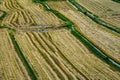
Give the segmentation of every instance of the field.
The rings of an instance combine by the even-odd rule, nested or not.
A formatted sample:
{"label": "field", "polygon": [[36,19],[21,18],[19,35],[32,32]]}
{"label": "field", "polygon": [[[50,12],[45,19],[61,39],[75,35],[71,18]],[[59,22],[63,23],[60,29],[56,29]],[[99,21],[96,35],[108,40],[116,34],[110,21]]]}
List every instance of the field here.
{"label": "field", "polygon": [[[113,80],[118,78],[119,80],[119,73],[112,71],[111,70],[109,65],[107,65],[99,59],[92,53],[78,40],[67,30],[65,29],[60,29],[62,30],[49,31],[51,32],[44,33],[38,32],[40,33],[34,32],[17,32],[15,36],[20,46],[22,51],[26,57],[27,61],[30,63],[34,70],[36,75],[37,75],[38,79],[40,79],[47,80],[45,79],[58,80],[60,79],[65,80],[70,80],[81,79],[79,80],[88,79],[100,79],[98,78],[105,79],[113,79]],[[100,72],[99,71],[103,68],[102,72]],[[108,72],[112,73],[108,75],[107,74]],[[98,72],[99,72],[99,74],[97,74]],[[97,65],[96,63],[97,61]],[[115,75],[112,75],[113,74]]]}
{"label": "field", "polygon": [[[50,27],[60,27],[64,25],[65,23],[54,15],[53,13],[46,11],[45,10],[42,6],[43,5],[37,4],[33,4],[32,0],[31,1],[29,0],[15,0],[17,1],[13,0],[15,1],[11,0],[6,0],[4,1],[3,1],[1,5],[0,4],[1,9],[7,12],[8,14],[2,22],[1,25],[4,26],[8,26],[14,28],[20,29],[27,28],[36,27],[34,28],[38,27],[36,28],[43,26],[45,27],[43,28]],[[12,13],[11,11],[12,9]]]}
{"label": "field", "polygon": [[[78,11],[76,7],[72,5],[69,1],[61,0],[47,0],[45,3],[40,0],[1,0],[0,3],[0,80],[119,80],[120,78],[120,39],[120,34],[95,22],[85,15]],[[109,0],[100,1],[92,0],[75,0],[76,2],[95,14],[97,14],[100,18],[106,22],[116,26],[119,28],[119,15],[115,16],[118,18],[113,18],[113,14],[116,12],[120,13],[119,6],[120,4]],[[110,13],[104,12],[109,9],[116,10]],[[109,21],[103,15],[111,17]],[[108,2],[108,5],[104,5]]]}
{"label": "field", "polygon": [[[119,46],[120,42],[120,35],[118,35],[112,34],[112,32],[107,30],[103,28],[99,25],[95,23],[88,18],[86,17],[82,14],[81,14],[77,11],[74,10],[76,9],[71,8],[69,3],[65,2],[49,2],[49,4],[48,2],[49,6],[57,10],[68,18],[75,23],[76,27],[76,29],[88,39],[103,51],[109,56],[116,60],[120,63],[120,44]],[[59,5],[61,6],[58,6]],[[73,16],[70,16],[71,15]],[[112,44],[113,43],[115,44]]]}
{"label": "field", "polygon": [[120,30],[120,23],[119,25],[120,21],[120,8],[119,10],[120,4],[115,2],[114,2],[111,0],[74,0],[91,12],[97,15],[103,20],[108,23],[110,23],[110,24],[115,26],[119,28]]}
{"label": "field", "polygon": [[24,80],[28,79],[26,80],[31,80],[31,79],[28,72],[27,71],[21,60],[17,54],[17,53],[12,42],[10,38],[9,31],[6,29],[1,29],[0,32],[0,80],[16,80],[21,79],[19,80]]}

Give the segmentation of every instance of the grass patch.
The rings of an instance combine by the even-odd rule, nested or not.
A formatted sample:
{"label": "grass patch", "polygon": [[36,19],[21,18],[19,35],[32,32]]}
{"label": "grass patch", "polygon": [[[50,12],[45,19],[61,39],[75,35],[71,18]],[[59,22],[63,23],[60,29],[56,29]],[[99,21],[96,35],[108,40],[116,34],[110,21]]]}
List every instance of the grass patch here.
{"label": "grass patch", "polygon": [[0,20],[3,20],[4,18],[7,14],[4,10],[3,12],[2,10],[3,14],[0,18]]}
{"label": "grass patch", "polygon": [[120,0],[111,0],[118,3],[120,3]]}
{"label": "grass patch", "polygon": [[[117,27],[111,24],[107,23],[99,18],[100,17],[96,15],[89,11],[85,8],[79,4],[74,0],[68,0],[70,3],[76,7],[78,11],[82,12],[83,14],[87,16],[91,19],[98,24],[104,26],[102,27],[108,28],[108,29],[117,33],[120,34],[120,28]],[[120,1],[120,0],[119,0],[119,1]]]}
{"label": "grass patch", "polygon": [[[105,53],[100,50],[88,40],[83,36],[76,30],[75,31],[74,25],[75,24],[63,15],[57,11],[52,9],[46,4],[42,2],[40,2],[46,9],[47,10],[53,13],[59,18],[62,20],[67,22],[69,24],[66,26],[70,31],[71,29],[71,33],[77,38],[87,47],[88,47],[88,49],[92,51],[94,53],[96,54],[94,55],[98,55],[97,56],[108,64],[115,67],[116,69],[120,70],[120,64],[116,62],[110,58],[108,57],[110,56],[105,55]],[[81,13],[83,13],[89,17],[93,20],[95,20],[95,22],[99,22],[100,21],[98,16],[93,14],[77,3],[73,0],[67,0],[70,2],[76,7],[78,8],[78,12],[80,10],[81,11],[85,11]],[[104,23],[106,27],[109,26],[105,24],[107,23]],[[89,12],[90,15],[88,15]]]}
{"label": "grass patch", "polygon": [[14,33],[11,29],[10,36],[15,48],[18,53],[18,55],[22,61],[26,68],[28,72],[32,79],[33,80],[38,80],[34,72],[29,64],[26,59],[22,51],[19,46],[19,45],[16,40],[14,34]]}

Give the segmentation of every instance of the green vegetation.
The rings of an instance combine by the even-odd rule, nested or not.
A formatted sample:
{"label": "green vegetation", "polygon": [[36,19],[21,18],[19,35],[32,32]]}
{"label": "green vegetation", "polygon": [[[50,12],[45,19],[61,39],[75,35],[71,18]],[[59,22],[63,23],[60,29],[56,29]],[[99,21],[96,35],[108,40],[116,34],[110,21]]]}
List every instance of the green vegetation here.
{"label": "green vegetation", "polygon": [[104,27],[105,27],[115,32],[120,34],[120,28],[116,28],[118,27],[112,25],[108,23],[107,23],[99,18],[100,17],[96,15],[89,11],[85,8],[79,4],[74,0],[67,0],[76,7],[78,11],[82,12],[83,14],[87,16],[91,19],[98,24],[103,26]]}
{"label": "green vegetation", "polygon": [[107,56],[101,51],[96,47],[89,41],[78,32],[76,30],[72,29],[71,31],[73,35],[74,35],[81,41],[83,41],[81,42],[89,48],[87,49],[89,49],[93,52],[94,52],[96,56],[97,56],[101,59],[103,60],[110,65],[114,66],[115,67],[119,70],[120,70],[120,65],[113,60]]}
{"label": "green vegetation", "polygon": [[[95,15],[79,4],[75,3],[73,6],[77,6],[76,10],[72,7],[68,1],[74,2],[76,0],[31,0],[33,1],[27,0],[7,0],[5,5],[3,0],[1,7],[6,7],[3,12],[0,10],[0,31],[1,38],[0,36],[1,46],[1,53],[5,53],[0,55],[2,62],[1,66],[2,66],[0,71],[4,73],[0,73],[4,77],[0,79],[14,79],[19,80],[17,79],[28,80],[59,80],[57,79],[64,80],[79,80],[100,79],[98,78],[105,79],[119,79],[120,63],[117,53],[119,53],[118,45],[120,38],[109,32],[105,28],[101,28],[96,24],[92,23],[94,21],[99,24],[103,25],[107,27],[112,25],[107,24],[98,17],[100,16]],[[114,29],[110,27],[111,31]],[[90,17],[93,21],[89,20]],[[82,12],[84,14],[79,14]]]}
{"label": "green vegetation", "polygon": [[[47,4],[39,2],[47,9],[45,10],[47,10],[53,13],[59,18],[62,20],[67,22],[68,23],[67,28],[70,29],[72,34],[77,38],[85,45],[89,48],[88,49],[95,53],[95,55],[96,55],[101,59],[105,61],[106,63],[115,67],[119,70],[120,70],[120,64],[119,64],[104,54],[105,53],[101,51],[88,40],[83,36],[76,30],[75,31],[74,25],[75,24],[63,15],[57,11],[50,8]],[[90,16],[92,19],[98,21],[98,16],[94,15],[92,15],[93,17]],[[88,11],[87,13],[87,10],[86,10],[85,9],[84,14],[86,14],[89,12],[91,14],[93,14]],[[80,4],[75,3],[76,4],[77,4],[78,7],[79,5]],[[80,10],[82,9],[77,8]],[[73,0],[68,0],[71,1]],[[74,1],[73,2],[74,4]]]}
{"label": "green vegetation", "polygon": [[3,12],[2,10],[3,14],[0,18],[0,20],[4,20],[3,19],[7,14],[4,10]]}
{"label": "green vegetation", "polygon": [[120,3],[120,0],[112,0],[112,1]]}
{"label": "green vegetation", "polygon": [[16,48],[16,52],[17,51],[20,58],[23,62],[26,67],[26,68],[28,71],[28,72],[30,75],[32,79],[33,80],[37,80],[37,78],[34,72],[30,66],[26,59],[19,46],[19,45],[16,40],[14,36],[14,34],[12,30],[11,29],[10,35],[15,48]]}
{"label": "green vegetation", "polygon": [[32,0],[35,2],[40,2],[51,1],[61,1],[59,0]]}

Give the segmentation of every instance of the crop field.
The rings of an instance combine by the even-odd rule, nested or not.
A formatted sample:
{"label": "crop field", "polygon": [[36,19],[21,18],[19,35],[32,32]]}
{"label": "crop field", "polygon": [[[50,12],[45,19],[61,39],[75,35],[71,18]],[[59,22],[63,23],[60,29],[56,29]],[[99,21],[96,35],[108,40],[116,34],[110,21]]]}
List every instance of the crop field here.
{"label": "crop field", "polygon": [[[120,4],[116,2],[109,0],[103,0],[105,1],[99,0],[100,1],[94,0],[67,0],[69,1],[63,0],[0,0],[0,80],[119,80],[120,78],[120,35],[119,14],[120,10],[119,8]],[[85,8],[91,12],[88,17],[87,14],[90,12],[84,12]],[[82,5],[83,10],[79,10],[79,5]],[[100,18],[95,19],[96,15]],[[110,22],[110,25],[106,24]],[[92,13],[96,14],[95,16]],[[77,2],[74,4],[73,2]],[[102,24],[102,20],[104,21]],[[93,18],[90,17],[93,16]],[[105,17],[110,17],[108,18]]]}
{"label": "crop field", "polygon": [[6,11],[8,14],[2,22],[1,25],[4,26],[8,26],[14,28],[20,29],[32,27],[39,28],[37,27],[46,26],[43,28],[50,27],[60,27],[64,25],[65,24],[64,21],[63,21],[56,17],[53,13],[46,11],[45,10],[40,4],[33,4],[32,0],[6,0],[2,2],[0,6],[2,10]]}
{"label": "crop field", "polygon": [[[47,80],[45,79],[58,80],[60,79],[65,80],[70,80],[81,79],[79,80],[88,79],[100,79],[98,78],[105,79],[119,79],[119,73],[112,71],[111,72],[110,66],[107,65],[90,52],[85,46],[70,33],[71,32],[65,29],[61,29],[63,30],[57,30],[44,33],[38,32],[40,33],[34,32],[20,32],[15,35],[15,37],[17,40],[21,48],[21,49],[25,56],[28,62],[30,63],[34,70],[36,75],[40,79]],[[103,70],[101,71],[103,72],[99,72],[103,67],[105,69]],[[107,72],[109,72],[112,74],[107,75]],[[98,72],[100,73],[98,74],[97,74]],[[96,63],[97,60],[97,65]]]}
{"label": "crop field", "polygon": [[100,18],[108,23],[110,23],[110,24],[115,26],[119,28],[120,30],[120,23],[119,25],[120,21],[120,7],[119,9],[120,5],[120,4],[115,2],[111,0],[74,0],[91,12],[99,16]]}
{"label": "crop field", "polygon": [[1,29],[0,32],[0,80],[19,80],[17,79],[24,80],[31,80],[29,75],[28,74],[28,73],[25,67],[17,54],[16,49],[15,51],[14,45],[13,45],[9,35],[9,33],[7,29]]}
{"label": "crop field", "polygon": [[[0,19],[3,15],[3,12],[1,10],[0,13]],[[1,19],[0,22],[1,24]]]}
{"label": "crop field", "polygon": [[[116,36],[118,35],[111,34],[113,33],[103,28],[99,25],[95,23],[88,18],[86,17],[82,14],[81,15],[78,11],[74,11],[76,10],[74,9],[70,7],[69,8],[70,4],[64,1],[65,2],[48,2],[49,6],[57,10],[67,17],[68,18],[76,24],[74,25],[77,25],[76,29],[85,36],[88,38],[86,39],[88,39],[96,45],[103,51],[108,55],[119,62],[120,64],[120,44],[119,46],[120,42],[120,35]],[[52,6],[53,5],[55,6]],[[59,5],[61,6],[58,6]],[[73,16],[70,16],[71,15]],[[114,44],[111,44],[112,43]]]}

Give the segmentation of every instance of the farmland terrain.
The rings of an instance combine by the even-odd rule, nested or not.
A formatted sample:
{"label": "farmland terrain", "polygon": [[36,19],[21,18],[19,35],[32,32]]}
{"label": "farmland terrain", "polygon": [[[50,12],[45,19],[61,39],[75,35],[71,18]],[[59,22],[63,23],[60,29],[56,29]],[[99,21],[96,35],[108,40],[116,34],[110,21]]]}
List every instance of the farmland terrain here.
{"label": "farmland terrain", "polygon": [[114,29],[120,31],[120,23],[119,25],[120,21],[120,8],[119,10],[120,4],[115,2],[111,0],[103,0],[105,1],[101,0],[68,0],[73,3],[74,3],[75,7],[76,6],[78,7],[76,8],[83,9],[79,11],[83,12],[88,16],[94,19],[94,21],[95,21],[100,24],[104,25],[112,29]]}
{"label": "farmland terrain", "polygon": [[120,20],[120,4],[112,1],[112,0],[67,0],[69,1],[63,0],[1,0],[0,3],[0,80],[108,80],[112,79],[113,80],[119,80],[120,78]]}

